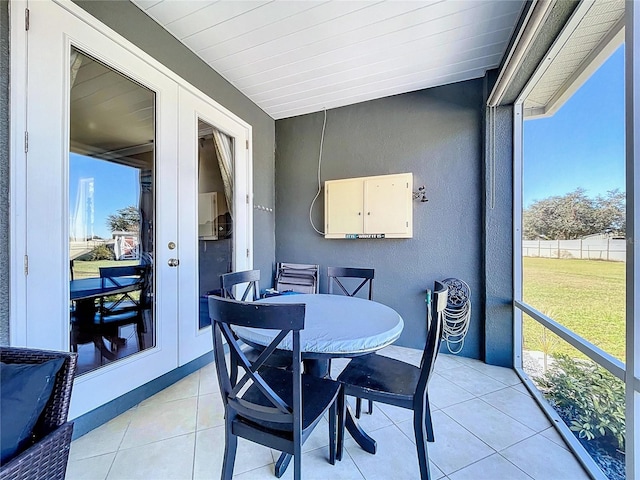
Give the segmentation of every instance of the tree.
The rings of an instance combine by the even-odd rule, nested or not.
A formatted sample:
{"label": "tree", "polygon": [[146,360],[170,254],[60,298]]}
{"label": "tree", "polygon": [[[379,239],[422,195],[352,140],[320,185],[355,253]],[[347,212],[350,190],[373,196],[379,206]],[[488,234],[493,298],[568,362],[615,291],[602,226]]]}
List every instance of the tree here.
{"label": "tree", "polygon": [[617,190],[610,191],[604,196],[599,196],[594,199],[587,197],[584,189],[579,188],[562,196],[554,196],[535,202],[523,212],[523,238],[528,239],[546,238],[555,240],[576,239],[592,234],[611,232],[624,235],[625,223],[625,195]]}
{"label": "tree", "polygon": [[626,224],[626,197],[625,193],[616,189],[608,192],[605,197],[600,196],[596,197],[597,213],[600,225],[604,227],[603,231],[608,231],[621,236],[625,236]]}
{"label": "tree", "polygon": [[116,231],[139,232],[140,216],[138,209],[132,205],[118,210],[115,214],[108,215],[106,221],[107,225],[112,232]]}

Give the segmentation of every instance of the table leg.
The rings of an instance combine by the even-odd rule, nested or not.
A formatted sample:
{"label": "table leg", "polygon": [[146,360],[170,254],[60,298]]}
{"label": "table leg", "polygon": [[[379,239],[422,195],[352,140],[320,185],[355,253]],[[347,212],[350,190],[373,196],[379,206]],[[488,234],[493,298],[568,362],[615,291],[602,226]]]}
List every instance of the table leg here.
{"label": "table leg", "polygon": [[82,337],[90,335],[96,349],[100,352],[101,356],[108,360],[113,361],[117,359],[117,354],[112,352],[104,346],[103,333],[97,327],[94,321],[97,310],[95,301],[92,297],[91,299],[81,299],[76,301],[74,333]]}
{"label": "table leg", "polygon": [[377,442],[367,434],[359,425],[349,404],[347,402],[346,409],[346,417],[345,419],[346,427],[352,437],[362,449],[371,454],[376,454]]}
{"label": "table leg", "polygon": [[[375,440],[368,435],[359,425],[349,404],[347,402],[346,409],[346,427],[352,437],[362,449],[369,453],[374,454],[376,453],[377,444]],[[330,378],[330,368],[331,364],[330,360],[320,359],[306,359],[303,361],[304,367],[304,373],[308,374],[321,378]],[[279,478],[283,475],[291,460],[292,455],[282,452],[275,466],[275,475]]]}
{"label": "table leg", "polygon": [[330,378],[330,368],[331,364],[330,359],[303,359],[304,373],[319,378]]}

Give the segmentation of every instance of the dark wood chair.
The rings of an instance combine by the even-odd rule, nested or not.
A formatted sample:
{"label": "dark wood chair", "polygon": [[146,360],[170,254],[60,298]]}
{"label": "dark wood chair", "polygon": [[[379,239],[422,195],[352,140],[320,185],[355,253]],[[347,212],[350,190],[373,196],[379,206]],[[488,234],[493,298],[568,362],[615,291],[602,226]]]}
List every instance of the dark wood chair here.
{"label": "dark wood chair", "polygon": [[[374,269],[364,268],[336,267],[327,267],[328,285],[328,292],[334,295],[334,286],[337,286],[342,294],[354,297],[365,287],[368,289],[367,298],[372,301],[373,295],[373,282],[375,271]],[[354,285],[345,284],[344,279],[351,279],[362,280]]]}
{"label": "dark wood chair", "polygon": [[440,346],[443,326],[443,312],[447,304],[447,287],[439,282],[435,282],[433,296],[427,299],[429,320],[427,337],[420,367],[376,354],[356,358],[352,360],[338,378],[343,385],[339,408],[339,426],[337,459],[341,459],[344,440],[344,426],[346,405],[345,396],[349,395],[412,410],[414,412],[413,421],[421,479],[426,480],[430,479],[428,455],[426,442],[434,442],[434,438],[427,389]]}
{"label": "dark wood chair", "polygon": [[[149,291],[150,275],[151,269],[150,265],[132,265],[128,266],[103,267],[99,269],[102,288],[106,290],[111,289],[113,293],[99,297],[97,309],[93,298],[82,302],[83,308],[79,309],[80,303],[72,304],[70,317],[71,323],[70,343],[72,351],[77,353],[79,344],[93,343],[100,354],[100,365],[105,358],[112,361],[117,359],[117,350],[126,341],[118,335],[120,328],[130,325],[134,326],[136,333],[139,352],[145,349],[144,333],[146,333],[145,312],[150,309]],[[110,343],[110,348],[105,347],[104,338]],[[125,277],[128,281],[124,282]]]}
{"label": "dark wood chair", "polygon": [[[368,300],[373,300],[373,281],[375,274],[375,270],[367,268],[335,267],[327,267],[328,285],[328,292],[334,295],[334,285],[339,288],[338,293],[353,297],[357,295],[362,289],[366,287]],[[362,406],[362,401],[359,397],[356,401],[356,417],[360,419]],[[368,413],[373,414],[373,402],[369,399],[368,406]],[[356,280],[354,284],[347,282]]]}
{"label": "dark wood chair", "polygon": [[[254,301],[260,299],[260,289],[259,285],[260,277],[260,270],[249,270],[247,271],[243,271],[224,274],[220,276],[220,285],[223,297],[244,301]],[[241,296],[233,293],[234,286],[247,283],[244,291]]]}
{"label": "dark wood chair", "polygon": [[[293,454],[294,462],[294,479],[299,480],[301,476],[301,466],[302,446],[325,413],[329,410],[330,462],[335,464],[337,401],[341,384],[332,380],[315,377],[302,373],[301,362],[300,330],[304,329],[305,309],[303,304],[279,304],[246,303],[214,296],[209,296],[209,310],[213,327],[214,359],[225,412],[225,451],[221,479],[232,479],[238,436],[288,454],[276,466],[277,477],[282,475]],[[231,329],[232,325],[275,330],[279,332],[254,363],[246,357],[236,336]],[[265,362],[287,335],[292,335],[293,350],[289,352],[293,370],[265,367]],[[229,364],[238,361],[245,373],[237,383],[232,378],[227,363],[223,338],[227,342],[233,354],[229,356]]]}
{"label": "dark wood chair", "polygon": [[[224,298],[243,301],[254,301],[259,299],[260,295],[260,290],[259,286],[260,274],[260,270],[249,270],[224,274],[220,276],[220,287]],[[267,361],[267,365],[276,368],[291,368],[291,357],[287,354],[276,350]],[[257,359],[264,349],[246,344],[243,348],[244,355],[252,361],[258,360]],[[231,377],[235,382],[238,373],[237,368],[238,362],[231,362]],[[247,283],[242,295],[234,294],[234,286]]]}
{"label": "dark wood chair", "polygon": [[145,265],[132,265],[129,266],[100,267],[100,276],[103,286],[108,288],[115,287],[124,287],[123,278],[136,278],[136,283],[132,285],[127,284],[125,292],[109,296],[100,297],[99,315],[100,329],[104,336],[110,339],[113,352],[122,342],[119,336],[119,328],[128,325],[135,325],[139,351],[145,350],[144,335],[146,331],[144,319],[144,310],[148,309],[146,293],[147,289],[147,281],[149,266]]}

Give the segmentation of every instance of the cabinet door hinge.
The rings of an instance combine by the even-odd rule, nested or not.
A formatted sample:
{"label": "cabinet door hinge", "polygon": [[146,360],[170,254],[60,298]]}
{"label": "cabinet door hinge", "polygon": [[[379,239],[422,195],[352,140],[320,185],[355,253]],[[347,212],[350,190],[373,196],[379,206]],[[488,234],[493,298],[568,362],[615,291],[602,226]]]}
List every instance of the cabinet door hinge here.
{"label": "cabinet door hinge", "polygon": [[29,142],[29,138],[28,132],[25,131],[24,146],[24,153],[28,153]]}
{"label": "cabinet door hinge", "polygon": [[250,255],[250,251],[248,248],[246,251],[246,257],[248,258]]}
{"label": "cabinet door hinge", "polygon": [[29,29],[29,19],[30,12],[28,8],[26,8],[25,11],[25,30],[28,31]]}
{"label": "cabinet door hinge", "polygon": [[249,147],[249,141],[247,138],[246,143],[246,148],[248,151]]}
{"label": "cabinet door hinge", "polygon": [[29,265],[28,259],[28,255],[24,255],[24,274],[27,275],[28,275]]}

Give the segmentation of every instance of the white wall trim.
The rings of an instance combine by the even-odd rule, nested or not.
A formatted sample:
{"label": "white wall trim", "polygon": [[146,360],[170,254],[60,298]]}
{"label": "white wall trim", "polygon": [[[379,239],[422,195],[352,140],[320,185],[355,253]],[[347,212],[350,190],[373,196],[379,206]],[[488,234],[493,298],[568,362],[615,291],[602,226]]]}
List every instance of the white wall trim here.
{"label": "white wall trim", "polygon": [[13,0],[9,3],[10,41],[11,48],[10,55],[10,167],[10,280],[10,345],[23,346],[27,345],[26,276],[23,272],[26,252],[26,229],[27,225],[26,210],[27,201],[26,182],[26,169],[27,155],[25,151],[25,135],[27,123],[26,113],[27,109],[27,37],[24,25],[27,1]]}

